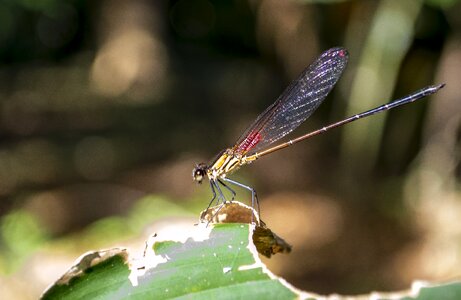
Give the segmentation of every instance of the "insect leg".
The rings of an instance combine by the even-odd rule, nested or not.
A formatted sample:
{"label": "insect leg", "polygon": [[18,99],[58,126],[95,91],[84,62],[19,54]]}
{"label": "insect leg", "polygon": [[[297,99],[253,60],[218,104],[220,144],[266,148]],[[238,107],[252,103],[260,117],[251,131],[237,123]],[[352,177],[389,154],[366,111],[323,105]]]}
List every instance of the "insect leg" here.
{"label": "insect leg", "polygon": [[[209,183],[210,181],[210,185],[213,195],[213,196],[207,207],[206,211],[208,211],[208,209],[209,209],[216,198],[216,193],[214,185],[214,181],[210,180]],[[219,198],[218,201],[219,203]]]}
{"label": "insect leg", "polygon": [[231,202],[233,201],[236,195],[236,192],[227,185],[220,179],[218,177],[218,182],[222,185],[228,190],[232,193],[232,197]]}
{"label": "insect leg", "polygon": [[250,187],[238,182],[225,177],[224,176],[223,180],[230,183],[246,189],[250,191],[252,194],[252,208],[255,208],[255,203],[256,205],[257,211],[260,216],[260,212],[259,199],[258,201],[256,190]]}
{"label": "insect leg", "polygon": [[218,199],[217,204],[219,204],[219,201],[220,199],[223,204],[227,202],[227,201],[218,183],[218,181],[214,180],[213,179],[213,183],[218,193]]}

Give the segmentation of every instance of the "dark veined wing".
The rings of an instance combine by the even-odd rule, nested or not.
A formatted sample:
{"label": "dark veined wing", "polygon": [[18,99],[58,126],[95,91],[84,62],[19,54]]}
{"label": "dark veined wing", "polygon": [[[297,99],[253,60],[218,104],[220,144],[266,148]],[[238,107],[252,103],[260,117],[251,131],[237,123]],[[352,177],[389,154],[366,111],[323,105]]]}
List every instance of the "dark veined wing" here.
{"label": "dark veined wing", "polygon": [[268,147],[268,146],[291,132],[307,119],[318,107],[332,89],[342,74],[347,64],[348,58],[348,53],[346,49],[342,48],[331,48],[321,54],[319,58],[306,68],[296,80],[292,82],[276,101],[266,109],[244,133],[239,139],[233,149],[242,154],[253,154]]}

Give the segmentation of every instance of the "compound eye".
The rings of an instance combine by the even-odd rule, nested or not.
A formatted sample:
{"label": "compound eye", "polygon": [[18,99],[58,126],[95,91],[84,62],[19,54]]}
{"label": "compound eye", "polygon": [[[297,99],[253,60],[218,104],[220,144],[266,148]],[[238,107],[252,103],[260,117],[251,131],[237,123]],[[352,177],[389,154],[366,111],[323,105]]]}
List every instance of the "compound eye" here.
{"label": "compound eye", "polygon": [[193,174],[193,179],[199,183],[201,183],[201,180],[202,182],[204,175],[205,177],[205,173],[204,170],[200,169],[196,169]]}
{"label": "compound eye", "polygon": [[206,164],[200,163],[202,164],[197,164],[192,173],[193,180],[199,182],[197,183],[201,183],[201,182],[207,174],[207,170],[208,168]]}
{"label": "compound eye", "polygon": [[194,175],[196,181],[201,182],[203,179],[203,172],[199,171],[197,171],[195,175],[195,177]]}

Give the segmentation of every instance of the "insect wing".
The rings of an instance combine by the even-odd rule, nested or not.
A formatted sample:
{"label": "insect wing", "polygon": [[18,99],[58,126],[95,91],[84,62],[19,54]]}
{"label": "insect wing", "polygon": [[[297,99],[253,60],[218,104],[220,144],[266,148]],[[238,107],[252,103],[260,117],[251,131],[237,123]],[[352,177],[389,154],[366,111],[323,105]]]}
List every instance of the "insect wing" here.
{"label": "insect wing", "polygon": [[289,86],[273,104],[266,109],[244,133],[239,139],[233,149],[242,154],[253,154],[275,142],[291,132],[307,119],[318,107],[332,89],[342,74],[347,64],[348,58],[348,53],[346,49],[342,48],[332,48],[321,54],[319,58],[305,69],[298,78],[294,81]]}

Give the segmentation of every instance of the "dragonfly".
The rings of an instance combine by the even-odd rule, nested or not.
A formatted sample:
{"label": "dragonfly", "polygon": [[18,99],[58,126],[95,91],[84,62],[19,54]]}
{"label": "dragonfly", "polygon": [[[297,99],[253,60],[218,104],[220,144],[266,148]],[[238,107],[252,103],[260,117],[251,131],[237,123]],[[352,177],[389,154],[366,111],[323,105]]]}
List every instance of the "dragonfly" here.
{"label": "dragonfly", "polygon": [[[233,147],[221,151],[210,164],[202,163],[196,164],[192,174],[193,180],[200,184],[205,178],[209,181],[213,195],[206,212],[216,200],[216,205],[232,202],[237,194],[229,185],[241,187],[251,192],[251,204],[254,209],[256,207],[259,214],[259,203],[255,189],[251,187],[226,177],[243,166],[251,163],[259,158],[292,145],[354,121],[410,103],[435,93],[446,85],[442,84],[428,86],[401,98],[330,124],[321,128],[274,146],[271,145],[293,131],[307,119],[316,110],[333,88],[341,76],[346,67],[349,56],[348,51],[341,47],[335,47],[324,52],[300,74],[298,78],[291,83],[273,104],[263,111],[241,136]],[[223,189],[228,190],[233,195],[229,202],[224,195]]]}

